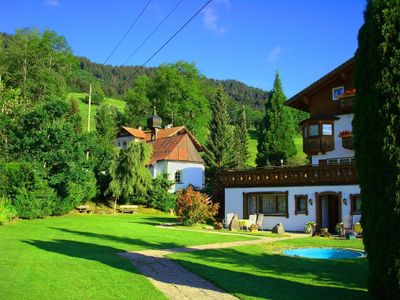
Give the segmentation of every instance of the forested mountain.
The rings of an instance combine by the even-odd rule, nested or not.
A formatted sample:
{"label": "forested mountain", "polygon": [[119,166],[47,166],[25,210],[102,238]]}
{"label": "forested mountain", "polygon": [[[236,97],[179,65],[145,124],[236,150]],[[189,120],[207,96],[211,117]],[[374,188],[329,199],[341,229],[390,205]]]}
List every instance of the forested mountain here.
{"label": "forested mountain", "polygon": [[[80,64],[80,68],[90,73],[100,80],[101,86],[106,96],[117,98],[124,98],[128,90],[133,87],[134,80],[137,76],[144,75],[151,77],[155,76],[155,68],[150,67],[130,66],[118,66],[106,65],[95,63],[84,57],[78,57]],[[270,93],[261,89],[248,86],[240,81],[234,80],[219,80],[204,78],[210,85],[215,86],[222,85],[226,94],[235,102],[238,104],[248,106],[249,108],[263,110],[266,99],[268,99],[269,94]]]}

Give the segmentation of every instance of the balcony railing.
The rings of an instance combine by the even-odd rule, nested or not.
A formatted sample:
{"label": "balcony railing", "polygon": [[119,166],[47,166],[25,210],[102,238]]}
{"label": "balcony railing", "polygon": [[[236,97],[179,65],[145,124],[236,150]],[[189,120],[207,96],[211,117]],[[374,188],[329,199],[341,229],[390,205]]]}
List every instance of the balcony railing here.
{"label": "balcony railing", "polygon": [[319,136],[315,137],[303,138],[303,150],[306,154],[310,155],[314,155],[320,153],[325,153],[329,151],[333,151],[335,148],[334,137],[332,136]]}
{"label": "balcony railing", "polygon": [[341,185],[358,184],[358,177],[354,164],[344,164],[340,165],[311,166],[289,167],[259,168],[244,170],[230,170],[222,172],[220,177],[224,187],[269,187],[292,186],[325,185]]}

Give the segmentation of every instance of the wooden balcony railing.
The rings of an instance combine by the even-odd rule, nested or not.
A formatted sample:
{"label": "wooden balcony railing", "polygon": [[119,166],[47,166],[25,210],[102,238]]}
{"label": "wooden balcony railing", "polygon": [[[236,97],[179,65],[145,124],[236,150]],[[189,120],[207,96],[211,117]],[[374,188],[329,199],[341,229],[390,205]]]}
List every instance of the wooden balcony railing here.
{"label": "wooden balcony railing", "polygon": [[221,173],[220,178],[225,188],[226,187],[269,187],[292,186],[323,185],[341,185],[358,184],[358,177],[354,164],[343,164],[341,165],[310,166],[290,167],[258,168],[245,170],[228,170]]}
{"label": "wooden balcony railing", "polygon": [[335,149],[334,136],[319,136],[315,137],[303,138],[303,150],[306,154],[311,155],[315,155],[319,153],[323,153],[323,154],[327,152],[332,151]]}

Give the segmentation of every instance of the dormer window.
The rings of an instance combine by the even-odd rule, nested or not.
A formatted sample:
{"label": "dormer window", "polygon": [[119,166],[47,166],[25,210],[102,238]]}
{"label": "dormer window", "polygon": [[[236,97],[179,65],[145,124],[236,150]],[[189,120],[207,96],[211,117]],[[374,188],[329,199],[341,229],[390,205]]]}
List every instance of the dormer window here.
{"label": "dormer window", "polygon": [[332,100],[337,100],[338,98],[338,96],[343,95],[345,91],[344,88],[344,86],[340,86],[342,87],[336,87],[332,89]]}

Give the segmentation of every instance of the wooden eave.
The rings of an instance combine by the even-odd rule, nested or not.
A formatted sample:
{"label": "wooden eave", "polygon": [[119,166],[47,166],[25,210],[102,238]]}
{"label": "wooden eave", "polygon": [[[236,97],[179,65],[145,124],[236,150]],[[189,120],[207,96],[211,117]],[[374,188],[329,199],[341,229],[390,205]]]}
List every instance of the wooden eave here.
{"label": "wooden eave", "polygon": [[312,94],[314,94],[318,90],[329,84],[334,81],[339,77],[346,80],[346,73],[354,67],[355,61],[354,56],[348,60],[324,76],[319,79],[297,94],[286,101],[285,105],[307,112],[309,112],[309,103]]}

